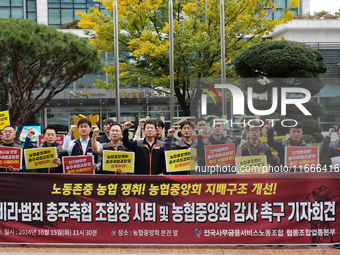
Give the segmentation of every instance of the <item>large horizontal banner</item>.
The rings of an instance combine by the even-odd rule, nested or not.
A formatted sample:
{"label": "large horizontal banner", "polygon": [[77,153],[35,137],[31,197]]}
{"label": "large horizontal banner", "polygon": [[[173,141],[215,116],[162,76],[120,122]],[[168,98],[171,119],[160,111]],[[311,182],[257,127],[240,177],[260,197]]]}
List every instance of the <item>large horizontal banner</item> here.
{"label": "large horizontal banner", "polygon": [[119,244],[317,244],[340,243],[340,214],[337,206],[340,196],[340,187],[337,173],[307,173],[254,175],[184,176],[79,175],[2,173],[0,180],[0,242],[23,243],[64,243]]}

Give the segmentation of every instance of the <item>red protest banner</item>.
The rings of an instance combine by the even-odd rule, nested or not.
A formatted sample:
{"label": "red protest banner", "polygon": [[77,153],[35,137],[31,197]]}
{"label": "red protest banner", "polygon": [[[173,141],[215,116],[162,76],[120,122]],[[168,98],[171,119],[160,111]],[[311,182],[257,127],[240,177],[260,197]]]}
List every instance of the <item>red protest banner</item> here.
{"label": "red protest banner", "polygon": [[192,176],[89,175],[63,175],[3,173],[0,179],[0,220],[2,231],[0,238],[2,243],[61,243],[134,244],[301,244],[328,244],[340,242],[340,215],[337,204],[340,198],[340,187],[335,173],[295,173],[293,179],[291,174],[267,174],[259,177],[246,175]]}
{"label": "red protest banner", "polygon": [[14,168],[21,169],[22,163],[22,148],[17,148],[4,146],[0,146],[0,167],[5,168],[9,168],[7,167],[11,166]]}
{"label": "red protest banner", "polygon": [[317,167],[319,163],[319,148],[317,147],[301,147],[287,146],[285,147],[286,153],[286,157],[285,162],[287,167],[302,168],[306,168]]}
{"label": "red protest banner", "polygon": [[220,165],[223,163],[225,165],[235,165],[235,149],[234,144],[222,144],[218,145],[207,145],[203,148],[205,148],[206,166],[213,166]]}
{"label": "red protest banner", "polygon": [[[56,140],[56,142],[60,144],[60,146],[63,146],[64,142],[64,137],[65,139],[64,135],[57,135]],[[38,147],[41,147],[44,143],[45,142],[44,137],[43,135],[38,135]]]}
{"label": "red protest banner", "polygon": [[[198,135],[192,135],[191,138],[195,140],[199,139],[198,138]],[[206,139],[210,137],[208,136],[203,136],[202,135],[203,139]]]}
{"label": "red protest banner", "polygon": [[84,155],[82,156],[74,156],[64,157],[62,158],[63,168],[63,172],[67,174],[94,174],[94,170],[91,167],[94,161],[93,159],[93,155]]}

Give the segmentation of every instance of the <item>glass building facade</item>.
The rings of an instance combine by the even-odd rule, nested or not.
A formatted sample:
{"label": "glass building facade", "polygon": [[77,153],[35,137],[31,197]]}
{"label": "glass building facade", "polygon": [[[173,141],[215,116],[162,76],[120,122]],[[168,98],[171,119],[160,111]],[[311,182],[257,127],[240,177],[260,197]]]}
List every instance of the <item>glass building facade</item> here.
{"label": "glass building facade", "polygon": [[105,7],[97,0],[48,0],[48,24],[53,25],[60,29],[63,24],[72,22],[75,19],[80,19],[76,14],[78,12],[88,12],[91,7],[99,8],[101,13],[107,13],[111,15],[109,11],[105,9]]}
{"label": "glass building facade", "polygon": [[0,18],[3,18],[10,19],[8,18],[26,19],[34,21],[37,21],[37,5],[36,0],[1,0],[0,3]]}
{"label": "glass building facade", "polygon": [[[283,11],[283,9],[288,7],[290,1],[288,0],[273,0],[273,2],[276,6],[274,7],[276,8],[275,12],[271,13],[268,18],[271,19],[277,19],[281,18]],[[298,15],[299,13],[299,9],[297,8],[293,8],[289,11],[291,12],[295,15]],[[301,7],[301,2],[300,5]]]}

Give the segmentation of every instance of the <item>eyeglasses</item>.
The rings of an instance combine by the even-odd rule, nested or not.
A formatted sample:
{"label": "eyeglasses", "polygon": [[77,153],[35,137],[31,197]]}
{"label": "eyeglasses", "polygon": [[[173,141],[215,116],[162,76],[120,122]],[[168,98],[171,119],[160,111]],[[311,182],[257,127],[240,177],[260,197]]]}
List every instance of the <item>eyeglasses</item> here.
{"label": "eyeglasses", "polygon": [[11,130],[6,130],[2,132],[5,134],[8,133],[10,134],[15,132]]}
{"label": "eyeglasses", "polygon": [[255,129],[249,129],[249,132],[259,132],[261,130]]}

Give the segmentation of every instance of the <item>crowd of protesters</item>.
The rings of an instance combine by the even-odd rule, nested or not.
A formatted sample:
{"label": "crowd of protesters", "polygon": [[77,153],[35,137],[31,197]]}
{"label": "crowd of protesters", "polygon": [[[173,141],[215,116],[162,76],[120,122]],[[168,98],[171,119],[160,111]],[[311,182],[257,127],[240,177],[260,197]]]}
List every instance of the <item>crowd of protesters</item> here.
{"label": "crowd of protesters", "polygon": [[[68,156],[93,155],[94,161],[91,167],[97,174],[124,174],[119,168],[112,171],[103,171],[101,165],[104,150],[122,151],[124,152],[131,151],[135,153],[135,174],[143,174],[152,175],[167,174],[166,169],[165,151],[171,150],[188,149],[192,148],[196,149],[196,154],[193,158],[199,165],[204,166],[206,162],[204,149],[206,145],[233,144],[232,140],[224,135],[223,122],[218,119],[211,119],[209,124],[205,118],[199,118],[194,123],[188,120],[183,121],[180,125],[181,138],[177,141],[173,140],[175,129],[168,129],[166,138],[161,135],[165,126],[162,120],[140,120],[133,140],[129,140],[129,130],[132,126],[132,122],[126,122],[123,126],[110,119],[103,120],[103,135],[99,136],[100,130],[87,119],[81,119],[77,124],[80,137],[72,141],[72,135],[77,125],[71,125],[68,133],[65,138],[63,147],[56,142],[57,134],[57,129],[50,125],[43,130],[44,142],[41,147],[57,147],[57,157],[52,161],[57,165],[55,168],[37,169],[38,173],[62,173],[62,157]],[[266,155],[268,166],[279,166],[284,164],[286,146],[296,146],[309,147],[302,138],[303,132],[303,125],[299,122],[293,127],[289,129],[289,138],[285,140],[274,140],[275,132],[275,121],[261,123],[252,120],[245,128],[242,138],[235,151],[235,157],[246,156]],[[16,133],[14,127],[6,126],[0,133],[0,146],[14,147],[25,149],[37,147],[30,140],[35,134],[32,129],[28,129],[24,146],[15,143]],[[328,135],[324,139],[321,146],[321,153],[331,158],[340,156],[340,142],[330,144],[330,137],[335,130],[330,128]],[[0,167],[1,172],[9,171],[14,172],[25,171],[24,163],[21,169],[10,167],[6,168]],[[190,171],[181,171],[174,174],[190,174]],[[267,137],[267,143],[261,142],[260,137]],[[278,155],[272,155],[271,148],[277,151]],[[337,134],[340,139],[340,132],[338,127]],[[142,138],[142,128],[145,137]],[[210,130],[207,129],[210,123]]]}

